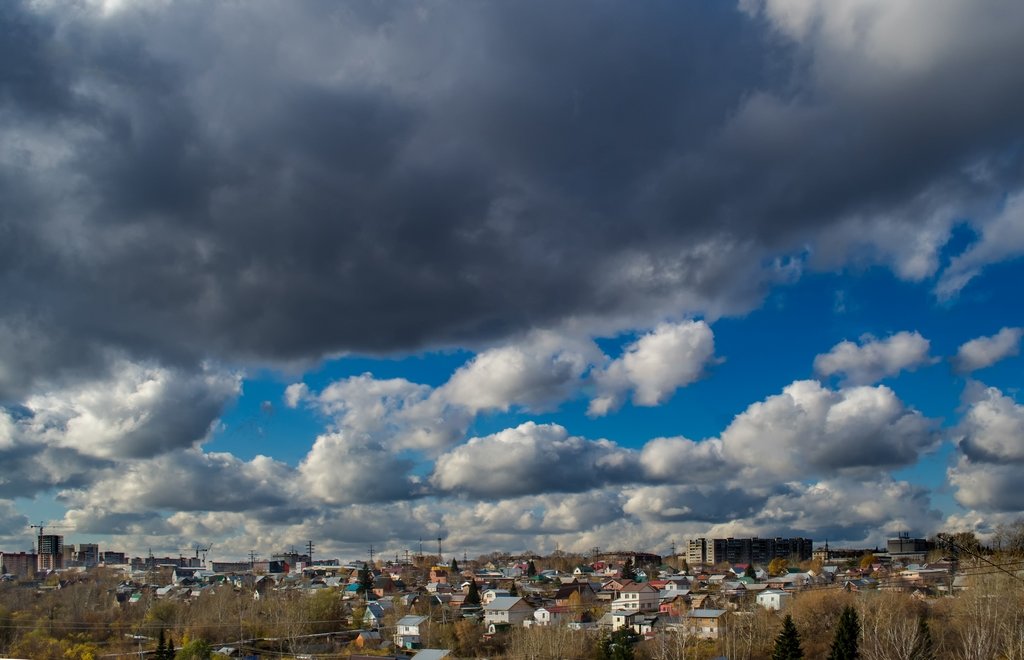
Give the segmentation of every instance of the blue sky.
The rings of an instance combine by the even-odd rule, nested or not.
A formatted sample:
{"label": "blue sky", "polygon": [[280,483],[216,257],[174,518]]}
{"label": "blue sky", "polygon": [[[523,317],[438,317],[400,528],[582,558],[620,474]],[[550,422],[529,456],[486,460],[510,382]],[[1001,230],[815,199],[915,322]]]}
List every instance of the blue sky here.
{"label": "blue sky", "polygon": [[170,552],[208,541],[225,557],[267,554],[313,539],[324,553],[359,557],[370,544],[389,555],[440,535],[458,552],[623,546],[656,551],[698,535],[796,535],[871,546],[897,531],[992,530],[1023,515],[1024,409],[1020,394],[1024,233],[1024,55],[1024,8],[1010,0],[963,3],[798,0],[646,3],[345,3],[175,4],[90,0],[64,12],[60,3],[17,1],[3,5],[0,60],[22,63],[0,71],[0,293],[0,548],[27,549],[30,520],[64,525],[69,542],[94,541],[130,552]]}

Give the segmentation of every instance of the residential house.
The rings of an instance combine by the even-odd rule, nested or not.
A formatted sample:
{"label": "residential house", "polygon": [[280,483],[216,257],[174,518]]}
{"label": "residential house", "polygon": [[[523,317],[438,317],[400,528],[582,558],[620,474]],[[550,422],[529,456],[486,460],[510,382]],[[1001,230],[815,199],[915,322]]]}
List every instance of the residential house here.
{"label": "residential house", "polygon": [[681,616],[689,610],[689,603],[686,594],[680,594],[671,597],[669,600],[663,600],[659,606],[659,613],[675,617]]}
{"label": "residential house", "polygon": [[549,607],[541,607],[535,610],[533,614],[536,625],[544,626],[557,625],[562,622],[570,620],[575,613],[565,606],[551,606]]}
{"label": "residential house", "polygon": [[579,582],[574,580],[572,583],[561,585],[554,597],[556,606],[566,606],[570,605],[570,599],[574,594],[578,594],[578,602],[582,604],[592,603],[596,598],[597,594],[588,582]]}
{"label": "residential house", "polygon": [[412,615],[408,615],[401,618],[397,623],[394,641],[396,646],[400,648],[416,648],[420,645],[421,635],[420,628],[427,620],[427,616]]}
{"label": "residential house", "polygon": [[719,609],[698,609],[690,611],[686,616],[684,626],[688,634],[708,639],[717,639],[724,633],[727,611]]}
{"label": "residential house", "polygon": [[758,605],[766,609],[779,611],[787,607],[793,597],[792,593],[781,590],[773,589],[767,589],[756,595],[756,601]]}
{"label": "residential house", "polygon": [[356,647],[361,649],[366,648],[378,648],[382,641],[381,635],[378,631],[372,630],[374,631],[361,631],[353,642]]}
{"label": "residential house", "polygon": [[386,612],[382,603],[378,601],[374,601],[366,604],[362,624],[364,626],[371,629],[378,629],[383,625]]}
{"label": "residential house", "polygon": [[412,660],[442,660],[451,656],[451,651],[447,649],[422,649],[412,656]]}
{"label": "residential house", "polygon": [[485,606],[497,598],[502,597],[510,597],[510,592],[506,589],[496,589],[490,589],[484,590],[481,594],[481,604]]}
{"label": "residential house", "polygon": [[378,575],[373,579],[372,592],[379,598],[385,598],[399,592],[393,580],[387,575]]}
{"label": "residential house", "polygon": [[495,598],[483,607],[485,623],[497,625],[521,625],[528,617],[533,618],[533,608],[521,598],[513,596],[502,596]]}
{"label": "residential house", "polygon": [[648,583],[631,583],[621,589],[618,596],[612,603],[612,609],[617,609],[636,612],[658,612],[660,599],[658,590],[653,587]]}

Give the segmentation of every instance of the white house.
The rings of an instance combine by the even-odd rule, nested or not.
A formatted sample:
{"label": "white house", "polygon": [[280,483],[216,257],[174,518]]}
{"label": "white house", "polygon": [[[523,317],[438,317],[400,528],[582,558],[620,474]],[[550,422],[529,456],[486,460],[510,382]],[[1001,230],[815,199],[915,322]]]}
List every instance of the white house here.
{"label": "white house", "polygon": [[499,625],[503,624],[512,625],[520,625],[528,618],[533,618],[533,608],[521,598],[512,596],[506,596],[495,598],[483,607],[485,623]]}
{"label": "white house", "polygon": [[510,592],[506,589],[490,589],[484,590],[481,594],[481,605],[487,605],[497,598],[510,596]]}
{"label": "white house", "polygon": [[569,614],[569,608],[564,606],[552,606],[548,608],[541,607],[534,611],[533,615],[536,625],[544,626],[555,625],[567,619]]}
{"label": "white house", "polygon": [[769,589],[759,593],[756,597],[756,601],[758,605],[767,609],[776,611],[784,609],[792,599],[793,594],[782,590],[773,589]]}
{"label": "white house", "polygon": [[619,592],[618,596],[612,603],[612,609],[634,612],[658,612],[660,599],[659,591],[647,583],[631,583],[624,586]]}
{"label": "white house", "polygon": [[395,643],[398,648],[414,648],[419,646],[421,637],[420,632],[420,626],[427,620],[427,616],[408,615],[401,618],[397,623],[395,637]]}

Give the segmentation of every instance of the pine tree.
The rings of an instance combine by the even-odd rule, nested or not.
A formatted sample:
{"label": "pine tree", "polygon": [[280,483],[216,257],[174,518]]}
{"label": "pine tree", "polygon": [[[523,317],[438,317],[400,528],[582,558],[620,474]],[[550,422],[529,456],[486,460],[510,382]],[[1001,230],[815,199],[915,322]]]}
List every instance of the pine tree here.
{"label": "pine tree", "polygon": [[527,575],[530,577],[536,576],[537,572],[535,565],[532,559],[528,561],[527,571]]}
{"label": "pine tree", "polygon": [[509,595],[518,597],[518,591],[515,583],[513,582],[510,587],[509,591]]}
{"label": "pine tree", "polygon": [[367,566],[365,566],[359,571],[358,578],[359,582],[358,593],[364,593],[372,590],[373,584],[373,574]]}
{"label": "pine tree", "polygon": [[471,580],[468,589],[466,596],[463,602],[467,605],[477,606],[481,604],[481,600],[478,587],[475,580]]}
{"label": "pine tree", "polygon": [[176,651],[172,637],[168,636],[166,656],[166,660],[175,660]]}
{"label": "pine tree", "polygon": [[784,620],[782,629],[776,639],[774,649],[772,655],[772,660],[801,660],[804,656],[800,642],[800,636],[791,616],[787,614]]}
{"label": "pine tree", "polygon": [[744,572],[744,576],[751,579],[756,579],[756,572],[752,564],[748,564],[748,565]]}
{"label": "pine tree", "polygon": [[928,624],[923,615],[919,619],[917,634],[914,645],[909,656],[911,660],[935,660],[935,656],[934,645]]}
{"label": "pine tree", "polygon": [[627,559],[622,568],[621,573],[621,578],[628,580],[636,580],[636,572],[634,568],[632,558]]}
{"label": "pine tree", "polygon": [[450,566],[450,572],[453,576],[459,572],[459,566],[456,558],[452,558]]}
{"label": "pine tree", "polygon": [[165,634],[163,629],[160,629],[158,637],[158,641],[154,656],[158,660],[165,660],[167,651],[165,639]]}
{"label": "pine tree", "polygon": [[861,628],[857,614],[852,606],[846,606],[840,616],[838,626],[830,650],[828,660],[856,660],[860,657],[858,646],[859,637]]}

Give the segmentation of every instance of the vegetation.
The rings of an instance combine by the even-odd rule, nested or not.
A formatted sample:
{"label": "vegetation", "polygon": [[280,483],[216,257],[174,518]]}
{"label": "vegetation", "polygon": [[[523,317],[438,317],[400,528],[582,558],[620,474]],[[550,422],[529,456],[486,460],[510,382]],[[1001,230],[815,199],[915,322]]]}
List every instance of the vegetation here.
{"label": "vegetation", "polygon": [[782,629],[775,641],[775,645],[772,655],[772,660],[798,660],[803,658],[804,654],[801,645],[799,633],[790,615],[786,615],[783,624]]}
{"label": "vegetation", "polygon": [[858,640],[861,632],[861,628],[856,611],[852,606],[846,606],[841,613],[828,658],[828,660],[856,660],[860,657]]}
{"label": "vegetation", "polygon": [[[412,611],[430,617],[422,632],[425,645],[452,649],[455,657],[600,659],[633,657],[639,660],[703,660],[724,655],[732,660],[767,660],[771,658],[860,658],[864,660],[992,660],[1024,660],[1024,589],[1018,576],[962,556],[959,567],[968,578],[966,588],[950,597],[926,597],[887,589],[849,592],[837,587],[809,589],[795,595],[783,616],[743,601],[729,616],[721,638],[707,641],[681,632],[663,631],[644,642],[627,633],[602,637],[561,626],[510,629],[489,638],[483,624],[424,596],[411,610],[396,598],[381,627],[385,638],[400,617]],[[190,597],[156,596],[153,587],[120,584],[123,578],[97,570],[61,582],[59,589],[37,584],[0,583],[0,656],[53,660],[89,660],[143,652],[156,660],[217,658],[212,650],[227,645],[286,659],[300,654],[340,657],[355,650],[351,643],[362,623],[365,601],[336,588],[303,589],[287,588],[254,590],[253,586],[216,585]],[[607,605],[582,602],[578,594],[569,599],[573,619],[599,619]],[[994,563],[1017,569],[1020,557],[1007,552],[1013,537],[1008,534]],[[480,588],[474,581],[467,587],[466,604],[479,602]],[[724,608],[727,595],[713,592],[705,607]],[[521,584],[522,592],[546,588],[551,595],[558,585]],[[142,597],[132,603],[122,596],[133,591]],[[331,637],[309,637],[330,632]]]}

